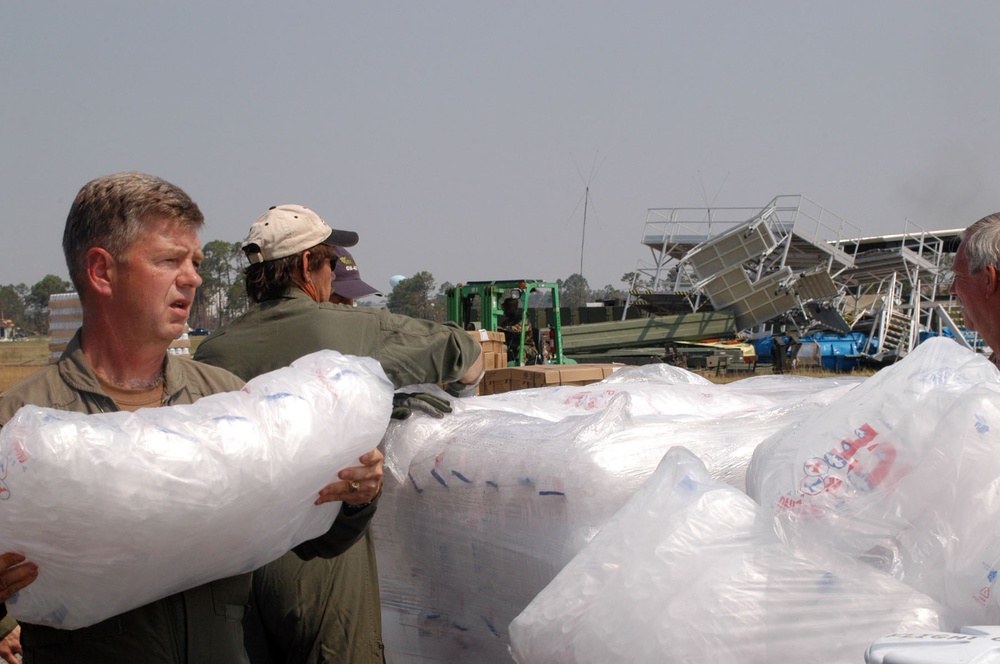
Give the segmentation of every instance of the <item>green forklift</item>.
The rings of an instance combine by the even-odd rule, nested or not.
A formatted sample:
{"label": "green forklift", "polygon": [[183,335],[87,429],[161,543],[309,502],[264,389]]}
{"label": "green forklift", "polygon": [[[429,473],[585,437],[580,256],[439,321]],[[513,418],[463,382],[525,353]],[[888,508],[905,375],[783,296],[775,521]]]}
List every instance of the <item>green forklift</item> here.
{"label": "green forklift", "polygon": [[[504,333],[508,352],[508,366],[520,366],[543,363],[560,364],[576,364],[573,360],[564,356],[563,349],[558,283],[535,280],[508,280],[504,281],[476,281],[466,283],[447,289],[447,319],[467,330],[479,329]],[[546,290],[551,292],[552,321],[548,330],[541,331],[532,325],[530,341],[534,344],[528,344],[528,302],[532,293]],[[500,325],[504,318],[503,301],[509,298],[521,301],[519,334]],[[525,348],[532,346],[539,351],[534,357],[526,356]]]}

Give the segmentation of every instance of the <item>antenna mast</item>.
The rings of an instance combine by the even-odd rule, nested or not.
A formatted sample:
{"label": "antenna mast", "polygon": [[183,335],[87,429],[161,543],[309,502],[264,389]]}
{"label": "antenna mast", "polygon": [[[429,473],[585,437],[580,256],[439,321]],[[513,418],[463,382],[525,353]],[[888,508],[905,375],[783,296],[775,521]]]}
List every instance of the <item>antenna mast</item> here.
{"label": "antenna mast", "polygon": [[584,265],[584,257],[585,237],[587,210],[587,205],[589,197],[589,184],[585,189],[585,197],[583,215],[583,222],[581,246],[580,269],[579,276],[583,277]]}
{"label": "antenna mast", "polygon": [[599,167],[597,159],[599,153],[595,153],[594,161],[592,165],[589,176],[585,181],[577,163],[577,169],[585,185],[584,207],[583,214],[583,225],[581,237],[581,245],[580,268],[579,275],[583,278],[586,224],[589,199],[589,186]]}

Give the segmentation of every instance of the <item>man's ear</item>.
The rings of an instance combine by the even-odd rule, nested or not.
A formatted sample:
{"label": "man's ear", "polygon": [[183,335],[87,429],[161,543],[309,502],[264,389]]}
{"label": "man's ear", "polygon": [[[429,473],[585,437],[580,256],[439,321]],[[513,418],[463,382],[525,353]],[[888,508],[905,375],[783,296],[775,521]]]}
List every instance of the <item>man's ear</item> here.
{"label": "man's ear", "polygon": [[302,255],[298,267],[299,274],[298,275],[303,284],[307,284],[312,283],[312,278],[309,266],[309,261],[312,255],[310,250],[305,250]]}
{"label": "man's ear", "polygon": [[86,257],[86,282],[92,291],[99,295],[107,296],[111,294],[113,284],[117,271],[117,262],[109,252],[99,247],[93,247],[88,250]]}
{"label": "man's ear", "polygon": [[996,265],[985,265],[981,272],[983,281],[984,295],[989,299],[1000,296],[998,277],[1000,277]]}

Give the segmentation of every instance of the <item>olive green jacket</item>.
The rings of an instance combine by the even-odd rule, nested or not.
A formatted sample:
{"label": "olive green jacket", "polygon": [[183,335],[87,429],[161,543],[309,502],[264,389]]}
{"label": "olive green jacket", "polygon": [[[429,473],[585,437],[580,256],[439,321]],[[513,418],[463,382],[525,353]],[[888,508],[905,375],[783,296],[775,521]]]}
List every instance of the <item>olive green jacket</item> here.
{"label": "olive green jacket", "polygon": [[[246,379],[287,365],[303,355],[323,349],[376,358],[396,388],[412,384],[453,382],[465,374],[481,353],[481,344],[454,324],[441,324],[390,313],[384,309],[317,303],[296,287],[283,297],[263,302],[201,342],[194,359],[223,367]],[[381,612],[374,541],[369,528],[363,539],[340,557],[304,562],[288,554],[253,573],[253,605],[246,632],[248,654],[253,664],[319,664],[329,662],[382,663]]]}
{"label": "olive green jacket", "polygon": [[[220,664],[248,662],[244,648],[242,623],[249,601],[251,574],[244,574],[214,581],[148,604],[82,629],[64,630],[24,623],[20,627],[25,664],[47,664],[51,663],[94,664],[136,663],[153,664]],[[84,413],[110,412],[118,410],[117,404],[103,392],[80,347],[78,331],[58,362],[35,373],[0,395],[0,426],[8,422],[22,405],[31,404]],[[177,356],[166,355],[164,405],[190,404],[207,395],[241,389],[243,381],[226,371]],[[338,555],[355,543],[366,530],[374,509],[351,516],[340,515],[331,530],[320,538],[302,544],[294,550],[304,558]],[[14,626],[9,621],[5,633]]]}
{"label": "olive green jacket", "polygon": [[299,288],[292,288],[283,296],[254,306],[245,314],[204,339],[198,347],[194,357],[199,361],[222,367],[246,380],[266,372],[286,366],[303,355],[326,349],[352,355],[371,357],[379,361],[383,369],[396,388],[423,383],[450,383],[460,379],[481,353],[481,343],[452,323],[443,324],[392,313],[383,308],[361,307],[315,302]]}

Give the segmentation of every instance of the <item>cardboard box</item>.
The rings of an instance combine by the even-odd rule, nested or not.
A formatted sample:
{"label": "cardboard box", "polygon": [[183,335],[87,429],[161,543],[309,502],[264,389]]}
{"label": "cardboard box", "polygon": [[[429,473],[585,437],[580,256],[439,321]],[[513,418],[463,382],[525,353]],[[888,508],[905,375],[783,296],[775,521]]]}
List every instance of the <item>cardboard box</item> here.
{"label": "cardboard box", "polygon": [[490,353],[501,354],[506,355],[505,335],[501,332],[482,330],[469,330],[468,334],[481,343],[484,353]]}
{"label": "cardboard box", "polygon": [[[507,367],[507,351],[504,334],[501,332],[482,330],[467,331],[470,336],[478,341],[481,345],[483,356],[484,367],[487,371],[497,369],[501,369]],[[477,394],[492,393],[486,391],[481,387]]]}
{"label": "cardboard box", "polygon": [[480,382],[481,393],[486,395],[503,393],[511,390],[511,368],[499,368],[487,370],[481,383]]}
{"label": "cardboard box", "polygon": [[537,365],[509,368],[510,380],[510,386],[511,390],[570,385],[585,385],[600,381],[609,376],[615,370],[624,365],[616,364],[577,364],[575,365]]}
{"label": "cardboard box", "polygon": [[494,369],[505,368],[507,364],[506,358],[506,354],[502,355],[498,353],[484,351],[483,355],[484,363],[484,368],[487,370]]}

